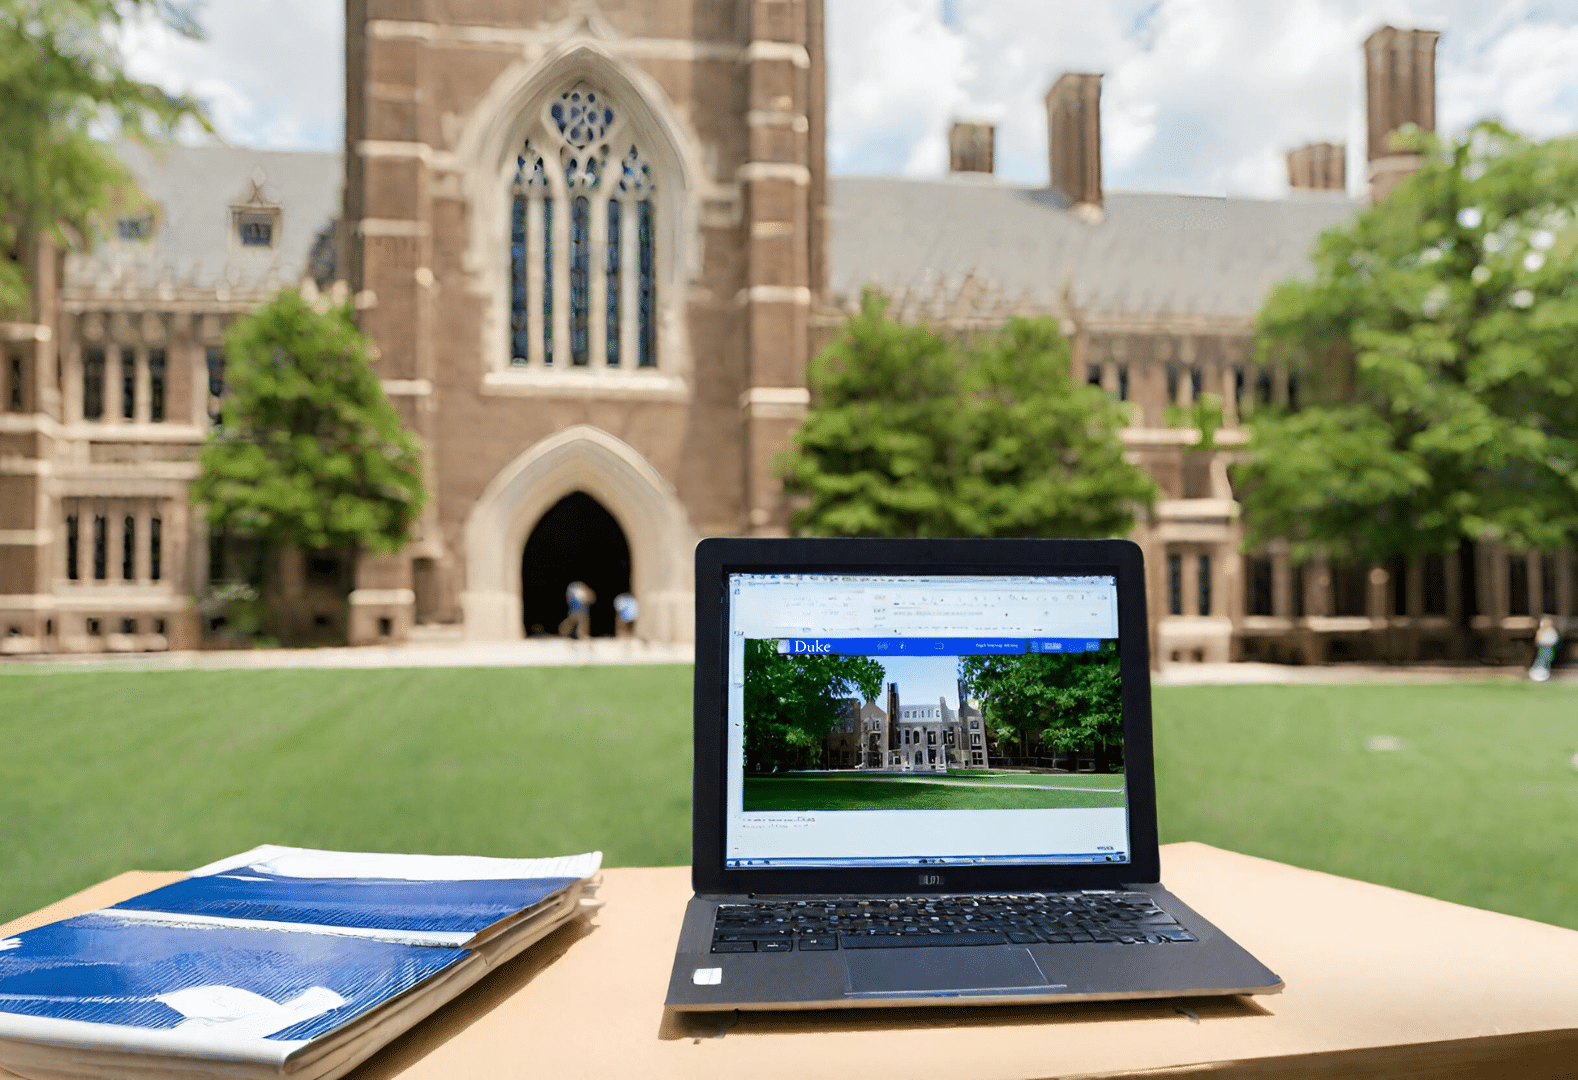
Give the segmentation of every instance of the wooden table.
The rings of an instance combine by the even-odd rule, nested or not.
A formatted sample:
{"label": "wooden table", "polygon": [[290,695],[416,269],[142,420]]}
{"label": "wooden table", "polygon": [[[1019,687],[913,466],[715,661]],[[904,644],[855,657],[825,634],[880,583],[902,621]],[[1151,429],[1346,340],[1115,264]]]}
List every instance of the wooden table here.
{"label": "wooden table", "polygon": [[[1189,843],[1162,848],[1163,882],[1286,979],[1285,993],[1266,997],[1117,1003],[667,1016],[661,1006],[690,881],[686,867],[605,870],[604,907],[591,926],[562,929],[400,1038],[350,1075],[355,1080],[426,1080],[596,1077],[755,1080],[858,1077],[862,1080],[911,1080],[1139,1076],[1238,1078],[1578,1078],[1578,933]],[[182,875],[130,872],[1,928],[0,936],[118,901]]]}

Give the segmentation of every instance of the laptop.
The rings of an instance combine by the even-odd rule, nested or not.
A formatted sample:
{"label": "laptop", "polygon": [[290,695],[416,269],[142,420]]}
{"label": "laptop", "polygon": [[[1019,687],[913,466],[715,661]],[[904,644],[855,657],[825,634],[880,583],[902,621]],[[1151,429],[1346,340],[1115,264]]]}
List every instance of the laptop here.
{"label": "laptop", "polygon": [[685,1011],[1047,1002],[1278,992],[1279,978],[1160,883],[1153,766],[1144,564],[1139,546],[1125,540],[977,539],[707,539],[697,547],[693,887],[679,939],[665,1007]]}

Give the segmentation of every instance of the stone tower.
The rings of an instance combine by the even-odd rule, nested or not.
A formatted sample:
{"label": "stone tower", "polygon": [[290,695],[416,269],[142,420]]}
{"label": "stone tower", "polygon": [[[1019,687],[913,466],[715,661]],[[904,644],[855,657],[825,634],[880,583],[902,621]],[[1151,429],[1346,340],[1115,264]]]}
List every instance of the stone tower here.
{"label": "stone tower", "polygon": [[[431,501],[418,538],[400,555],[361,560],[353,602],[351,641],[376,640],[379,627],[403,630],[415,621],[461,623],[469,639],[508,639],[552,620],[553,568],[522,558],[529,537],[568,496],[588,495],[615,522],[607,550],[628,551],[628,588],[642,605],[638,634],[671,641],[690,637],[692,545],[701,534],[783,534],[788,513],[771,463],[805,415],[809,315],[826,279],[822,21],[821,0],[347,0],[344,244],[386,388],[427,448]],[[571,532],[555,551],[592,550]],[[621,585],[595,586],[602,604]]]}
{"label": "stone tower", "polygon": [[1405,30],[1383,25],[1365,40],[1368,177],[1372,201],[1381,201],[1396,183],[1419,166],[1419,154],[1395,149],[1391,145],[1391,136],[1407,124],[1427,133],[1435,130],[1435,50],[1440,33],[1428,30]]}

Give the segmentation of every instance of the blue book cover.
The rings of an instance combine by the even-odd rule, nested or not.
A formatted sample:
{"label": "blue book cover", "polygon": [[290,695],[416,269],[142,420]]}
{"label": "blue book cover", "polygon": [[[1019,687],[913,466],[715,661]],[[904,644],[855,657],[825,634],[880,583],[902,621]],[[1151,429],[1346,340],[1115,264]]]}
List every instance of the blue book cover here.
{"label": "blue book cover", "polygon": [[478,934],[541,904],[599,869],[601,853],[546,859],[504,859],[464,856],[390,855],[265,846],[196,870],[191,877],[115,905],[112,909],[130,918],[184,924],[245,922],[274,929],[299,929],[445,947],[474,944]]}
{"label": "blue book cover", "polygon": [[112,906],[111,911],[155,913],[307,927],[408,931],[414,943],[465,944],[480,931],[543,902],[580,879],[565,877],[471,881],[421,881],[357,878],[297,878],[261,874],[250,869],[189,878]]}
{"label": "blue book cover", "polygon": [[325,1034],[473,955],[466,949],[419,946],[338,936],[215,926],[191,927],[138,923],[105,913],[93,913],[26,931],[0,944],[0,1014],[95,1024],[224,1037],[241,1042],[261,1039],[298,1044]]}
{"label": "blue book cover", "polygon": [[[513,917],[541,912],[545,918],[519,937],[520,947],[579,908],[580,899],[561,910],[549,906],[553,898],[590,879],[600,866],[601,853],[533,860],[334,852],[267,846],[197,869],[191,877],[105,909],[0,939],[0,1047],[13,1040],[40,1046],[73,1046],[111,1055],[110,1075],[125,1061],[211,1059],[260,1065],[268,1075],[373,1010],[416,990],[411,1023],[480,976],[488,964],[472,947],[492,928],[534,925]],[[379,1045],[398,1030],[380,1022]]]}

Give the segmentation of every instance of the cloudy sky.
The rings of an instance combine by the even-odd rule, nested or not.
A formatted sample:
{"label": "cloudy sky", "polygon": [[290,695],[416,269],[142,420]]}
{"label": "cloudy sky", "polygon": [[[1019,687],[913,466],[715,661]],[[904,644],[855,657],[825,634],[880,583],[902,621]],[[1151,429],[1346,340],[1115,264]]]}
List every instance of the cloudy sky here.
{"label": "cloudy sky", "polygon": [[[1347,141],[1350,183],[1357,190],[1363,139],[1361,40],[1381,24],[1442,30],[1437,59],[1439,127],[1453,133],[1488,115],[1539,138],[1578,130],[1578,0],[1300,0],[1296,3],[1229,0],[824,0],[827,14],[830,162],[835,173],[937,175],[945,170],[947,124],[958,115],[998,122],[998,172],[1009,180],[1039,184],[1047,179],[1043,93],[1060,72],[1103,72],[1103,165],[1107,188],[1275,197],[1285,191],[1285,151],[1310,140]],[[233,143],[272,148],[340,149],[343,114],[343,5],[333,0],[208,0],[200,12],[208,40],[190,43],[158,28],[128,29],[124,44],[133,72],[206,99],[222,136]]]}

